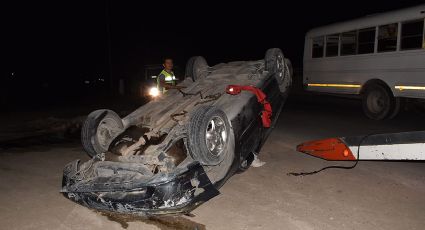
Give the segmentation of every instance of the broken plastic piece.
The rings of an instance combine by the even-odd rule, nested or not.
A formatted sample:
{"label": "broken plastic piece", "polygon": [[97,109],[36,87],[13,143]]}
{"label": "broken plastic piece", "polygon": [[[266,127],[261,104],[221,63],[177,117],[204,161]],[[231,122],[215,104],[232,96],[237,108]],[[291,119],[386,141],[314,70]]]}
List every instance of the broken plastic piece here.
{"label": "broken plastic piece", "polygon": [[303,143],[297,146],[297,151],[301,152],[320,158],[327,160],[350,161],[356,160],[356,158],[353,154],[350,149],[341,139],[337,138],[330,138],[328,139],[320,140],[316,141],[312,141]]}

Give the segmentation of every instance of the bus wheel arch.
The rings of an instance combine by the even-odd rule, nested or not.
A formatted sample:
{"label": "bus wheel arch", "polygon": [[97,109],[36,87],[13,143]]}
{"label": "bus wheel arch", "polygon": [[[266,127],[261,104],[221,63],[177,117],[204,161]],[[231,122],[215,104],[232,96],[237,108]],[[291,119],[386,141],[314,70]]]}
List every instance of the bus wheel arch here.
{"label": "bus wheel arch", "polygon": [[371,119],[376,120],[392,119],[397,115],[400,110],[401,106],[401,100],[399,97],[395,97],[390,87],[383,81],[379,79],[372,79],[364,83],[360,91],[362,102],[363,111],[366,116]]}

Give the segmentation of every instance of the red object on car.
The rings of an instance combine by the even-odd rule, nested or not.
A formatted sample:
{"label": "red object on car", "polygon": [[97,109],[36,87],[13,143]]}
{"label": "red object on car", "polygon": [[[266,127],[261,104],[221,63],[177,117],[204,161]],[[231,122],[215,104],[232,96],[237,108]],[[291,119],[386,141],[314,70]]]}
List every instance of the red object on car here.
{"label": "red object on car", "polygon": [[297,151],[301,152],[317,157],[327,160],[338,161],[352,161],[356,160],[356,158],[350,149],[345,143],[344,141],[339,138],[330,138],[322,140],[312,141],[303,143],[297,146]]}
{"label": "red object on car", "polygon": [[231,95],[237,95],[241,93],[241,91],[249,91],[255,94],[257,98],[257,101],[263,105],[263,110],[261,113],[261,115],[263,127],[269,128],[271,125],[272,108],[270,103],[266,100],[266,94],[260,89],[253,86],[235,85],[228,85],[225,92]]}

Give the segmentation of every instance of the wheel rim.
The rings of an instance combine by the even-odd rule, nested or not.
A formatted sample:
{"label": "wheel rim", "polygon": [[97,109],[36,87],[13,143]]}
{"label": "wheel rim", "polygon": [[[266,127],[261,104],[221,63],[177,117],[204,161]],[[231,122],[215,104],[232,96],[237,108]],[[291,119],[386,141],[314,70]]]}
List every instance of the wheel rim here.
{"label": "wheel rim", "polygon": [[369,94],[367,98],[367,106],[370,112],[377,114],[380,113],[386,109],[389,105],[389,100],[383,92],[375,90],[370,93]]}
{"label": "wheel rim", "polygon": [[219,156],[223,151],[227,143],[227,131],[226,126],[224,120],[220,117],[216,116],[212,118],[211,119],[208,123],[205,134],[207,148],[211,154],[215,156]]}
{"label": "wheel rim", "polygon": [[119,126],[113,119],[109,118],[105,118],[98,124],[96,135],[98,143],[102,146],[103,149],[108,149],[110,143],[115,136],[118,131],[119,133]]}
{"label": "wheel rim", "polygon": [[278,55],[276,59],[276,67],[277,67],[276,71],[279,76],[279,78],[283,80],[284,76],[284,59],[282,55]]}

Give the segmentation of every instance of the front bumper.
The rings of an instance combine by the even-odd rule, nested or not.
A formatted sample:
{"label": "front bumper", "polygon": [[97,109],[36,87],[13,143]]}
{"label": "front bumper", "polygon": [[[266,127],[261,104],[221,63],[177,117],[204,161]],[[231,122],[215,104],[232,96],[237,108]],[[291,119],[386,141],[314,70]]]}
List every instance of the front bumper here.
{"label": "front bumper", "polygon": [[152,215],[188,213],[204,202],[219,194],[219,192],[210,181],[202,166],[197,162],[192,163],[185,168],[172,173],[157,175],[147,180],[143,180],[133,175],[121,175],[115,172],[113,176],[83,175],[86,168],[82,168],[78,160],[68,164],[64,169],[62,187],[61,191],[65,197],[79,204],[95,210],[123,213],[125,214]]}

